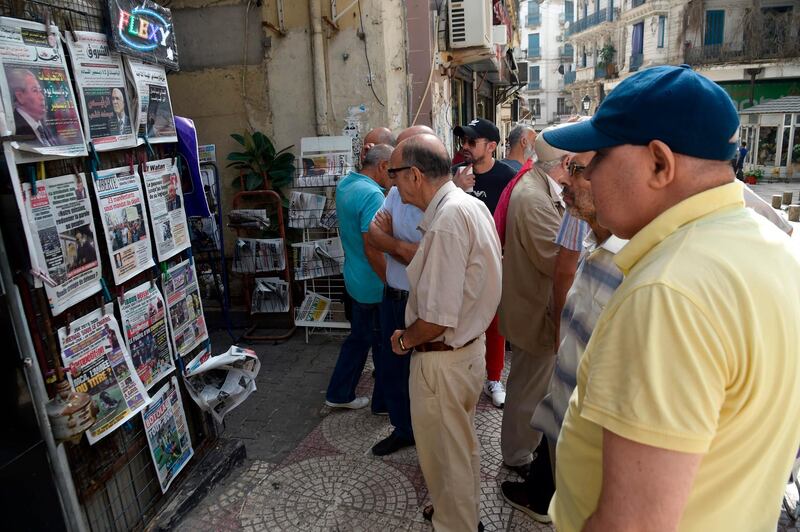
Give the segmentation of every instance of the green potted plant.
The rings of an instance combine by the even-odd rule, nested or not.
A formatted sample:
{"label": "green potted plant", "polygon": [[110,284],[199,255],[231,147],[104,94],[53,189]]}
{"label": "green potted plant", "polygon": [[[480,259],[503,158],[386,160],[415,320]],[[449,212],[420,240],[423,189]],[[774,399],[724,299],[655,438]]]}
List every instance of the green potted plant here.
{"label": "green potted plant", "polygon": [[598,66],[604,67],[606,71],[606,78],[610,78],[616,76],[616,64],[613,62],[616,51],[615,47],[611,43],[607,43],[598,51]]}
{"label": "green potted plant", "polygon": [[751,168],[744,171],[745,183],[750,184],[757,184],[759,180],[763,177],[763,170],[760,168]]}
{"label": "green potted plant", "polygon": [[232,138],[243,147],[243,151],[232,152],[227,156],[228,166],[238,169],[241,174],[234,179],[233,185],[247,191],[254,190],[271,189],[280,193],[281,189],[291,184],[295,171],[295,156],[288,152],[293,146],[287,147],[276,152],[272,141],[262,133],[258,131],[252,133],[248,132],[242,134],[231,134]]}

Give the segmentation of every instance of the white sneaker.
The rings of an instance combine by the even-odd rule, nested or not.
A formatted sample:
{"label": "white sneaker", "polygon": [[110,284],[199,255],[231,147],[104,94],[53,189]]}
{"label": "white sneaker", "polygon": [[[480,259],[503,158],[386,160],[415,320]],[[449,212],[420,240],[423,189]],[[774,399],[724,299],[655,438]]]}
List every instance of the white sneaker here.
{"label": "white sneaker", "polygon": [[484,385],[483,392],[491,399],[494,406],[498,408],[503,408],[505,402],[506,394],[503,384],[499,381],[489,381],[487,380]]}
{"label": "white sneaker", "polygon": [[328,407],[334,408],[355,409],[360,409],[366,407],[369,403],[369,397],[356,397],[353,401],[346,403],[334,403],[326,400],[325,403]]}

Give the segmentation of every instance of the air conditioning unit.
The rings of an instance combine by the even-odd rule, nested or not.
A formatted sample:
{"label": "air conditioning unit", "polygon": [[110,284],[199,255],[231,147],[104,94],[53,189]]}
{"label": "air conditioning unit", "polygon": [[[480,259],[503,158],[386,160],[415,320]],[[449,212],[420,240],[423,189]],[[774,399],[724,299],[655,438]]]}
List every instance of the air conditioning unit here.
{"label": "air conditioning unit", "polygon": [[451,0],[448,5],[448,29],[449,45],[451,49],[478,47],[490,48],[492,44],[492,13],[490,0]]}

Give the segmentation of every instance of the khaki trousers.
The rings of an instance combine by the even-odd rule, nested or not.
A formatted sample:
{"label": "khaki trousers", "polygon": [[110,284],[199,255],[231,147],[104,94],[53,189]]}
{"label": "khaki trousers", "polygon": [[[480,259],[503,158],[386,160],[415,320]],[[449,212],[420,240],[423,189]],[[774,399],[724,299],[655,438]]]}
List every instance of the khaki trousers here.
{"label": "khaki trousers", "polygon": [[547,393],[548,386],[554,370],[556,357],[552,352],[533,352],[525,351],[512,344],[513,358],[507,381],[507,393],[503,413],[501,432],[501,450],[504,463],[510,466],[518,466],[530,463],[532,459],[532,454],[539,444],[542,436],[541,432],[533,429],[530,423],[537,406]]}
{"label": "khaki trousers", "polygon": [[461,532],[477,530],[479,518],[480,488],[480,465],[479,446],[475,426],[475,413],[485,376],[485,339],[483,335],[470,345],[453,351],[414,353],[411,360],[410,375],[410,402],[412,423],[420,465],[435,509],[433,525],[436,532]]}

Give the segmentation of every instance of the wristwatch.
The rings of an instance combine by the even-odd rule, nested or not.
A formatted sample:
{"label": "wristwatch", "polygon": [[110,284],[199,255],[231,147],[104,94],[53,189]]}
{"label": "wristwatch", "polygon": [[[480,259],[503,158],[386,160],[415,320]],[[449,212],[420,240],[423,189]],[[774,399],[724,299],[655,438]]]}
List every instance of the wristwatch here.
{"label": "wristwatch", "polygon": [[402,351],[409,351],[410,349],[405,346],[403,341],[404,335],[405,334],[401,334],[398,338],[398,343]]}

